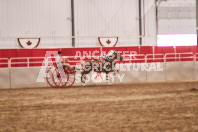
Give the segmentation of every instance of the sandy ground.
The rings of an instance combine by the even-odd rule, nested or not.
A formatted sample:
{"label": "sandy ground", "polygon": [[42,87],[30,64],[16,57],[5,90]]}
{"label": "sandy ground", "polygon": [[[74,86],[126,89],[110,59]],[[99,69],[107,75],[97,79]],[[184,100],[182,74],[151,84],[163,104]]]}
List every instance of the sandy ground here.
{"label": "sandy ground", "polygon": [[67,132],[71,131],[90,132],[123,132],[128,131],[133,132],[137,131],[154,132],[168,131],[173,132],[198,132],[198,91],[189,89],[198,88],[198,82],[170,82],[168,83],[151,83],[116,85],[78,87],[74,87],[67,89],[43,88],[29,89],[18,89],[0,90],[0,131],[6,131],[21,132],[25,131],[29,132],[42,131],[62,131]]}

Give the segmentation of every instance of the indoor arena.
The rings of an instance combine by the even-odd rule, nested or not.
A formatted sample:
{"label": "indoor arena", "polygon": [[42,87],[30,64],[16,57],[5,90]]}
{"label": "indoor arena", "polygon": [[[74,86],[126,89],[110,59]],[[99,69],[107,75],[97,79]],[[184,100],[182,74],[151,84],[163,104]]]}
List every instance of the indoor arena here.
{"label": "indoor arena", "polygon": [[38,131],[43,132],[74,132],[146,132],[198,132],[198,45],[198,0],[0,0],[0,132],[34,132]]}

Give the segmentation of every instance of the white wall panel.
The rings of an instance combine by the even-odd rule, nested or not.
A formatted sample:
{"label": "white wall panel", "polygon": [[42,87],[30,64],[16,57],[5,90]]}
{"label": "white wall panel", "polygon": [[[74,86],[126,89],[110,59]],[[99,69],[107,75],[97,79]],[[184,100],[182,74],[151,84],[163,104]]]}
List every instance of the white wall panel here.
{"label": "white wall panel", "polygon": [[0,88],[10,88],[10,79],[9,72],[9,68],[0,68]]}
{"label": "white wall panel", "polygon": [[197,2],[194,0],[167,0],[161,3],[162,6],[179,6],[177,5],[182,6],[190,6],[195,4]]}
{"label": "white wall panel", "polygon": [[[140,69],[142,68],[135,70],[137,69],[133,69],[133,66],[130,65],[130,70],[131,71],[127,71],[127,67],[129,67],[129,66],[126,66],[130,64],[125,64],[124,64],[123,66],[123,70],[120,69],[119,73],[120,75],[125,74],[124,79],[123,77],[123,82],[121,83],[125,83],[140,82],[146,82],[147,80],[147,71],[143,70]],[[134,63],[135,67],[139,67],[135,64]],[[146,64],[145,62],[144,64]]]}
{"label": "white wall panel", "polygon": [[50,86],[46,83],[48,82],[36,82],[41,68],[39,67],[33,67],[35,68],[31,67],[33,68],[11,68],[11,88],[26,88],[41,87],[45,87]]}
{"label": "white wall panel", "polygon": [[[37,36],[42,38],[41,42],[38,48],[60,48],[71,47],[71,38],[58,38],[54,39],[50,38],[43,38],[44,37],[71,36],[71,5],[70,0],[0,0],[0,37],[16,37],[15,39],[0,39],[1,48],[20,48],[16,40],[17,37],[31,37]],[[100,46],[97,37],[100,36],[120,36],[117,46],[132,46],[139,45],[139,4],[138,0],[75,0],[74,3],[75,27],[75,36],[96,36],[94,37],[76,38],[76,47],[91,47]],[[155,0],[144,0],[144,7],[145,7],[143,15],[145,19],[143,27],[143,32],[145,32],[143,40],[143,45],[156,45],[156,23]]]}
{"label": "white wall panel", "polygon": [[139,28],[138,11],[138,0],[84,0],[75,0],[75,35],[78,36],[96,36],[93,38],[82,38],[84,39],[79,38],[76,40],[76,44],[78,47],[91,46],[99,46],[97,36],[133,36],[133,38],[124,38],[120,37],[119,39],[118,46],[130,45],[134,45],[138,44],[139,40],[137,37],[139,36]]}
{"label": "white wall panel", "polygon": [[158,30],[158,34],[196,34],[196,11],[195,0],[169,0],[165,2],[161,2],[158,9],[158,26],[159,24]]}
{"label": "white wall panel", "polygon": [[144,13],[145,21],[142,22],[145,24],[145,30],[143,26],[143,28],[145,31],[144,35],[146,36],[144,37],[143,38],[143,45],[148,45],[150,46],[157,45],[157,36],[156,21],[156,13],[155,0],[145,0],[144,3],[145,1],[144,5],[145,3],[145,11]]}
{"label": "white wall panel", "polygon": [[194,71],[195,70],[194,74],[195,76],[195,80],[198,80],[198,62],[194,62],[195,67]]}
{"label": "white wall panel", "polygon": [[[158,63],[160,64],[160,68],[162,68],[162,71],[157,71],[151,70],[153,71],[147,71],[147,81],[150,82],[154,82],[165,81],[165,74],[166,70],[165,63]],[[148,67],[149,67],[152,65],[149,63]],[[155,65],[157,65],[156,62]]]}
{"label": "white wall panel", "polygon": [[194,66],[195,62],[168,62],[170,63],[166,63],[166,80],[169,81],[187,80],[194,80],[195,78],[195,69],[194,71],[195,64]]}
{"label": "white wall panel", "polygon": [[161,19],[157,22],[159,22],[159,32],[157,33],[162,34],[196,34],[196,19]]}
{"label": "white wall panel", "polygon": [[[71,5],[70,0],[1,0],[0,3],[0,37],[17,37],[15,38],[22,37],[46,37],[67,36],[71,36],[71,22],[69,18],[71,17]],[[44,39],[47,41],[42,41],[41,46],[40,44],[39,48],[48,47],[70,47],[71,43],[71,39],[60,39],[55,43],[48,43],[47,39]],[[18,48],[18,44],[15,39],[10,39],[11,43],[10,42],[4,42],[8,40],[6,39],[2,40],[1,38],[0,44],[2,47],[13,48]],[[10,43],[8,46],[7,43]]]}
{"label": "white wall panel", "polygon": [[[161,68],[163,68],[163,71],[150,71],[152,72],[138,70],[138,71],[133,70],[133,68],[129,71],[120,71],[119,74],[121,77],[124,73],[123,81],[121,82],[119,80],[116,76],[114,82],[110,76],[110,83],[123,83],[150,82],[157,81],[155,82],[162,81],[172,81],[193,80],[198,80],[198,62],[168,62],[166,63],[161,63]],[[24,68],[11,68],[10,75],[9,74],[9,69],[7,68],[1,68],[0,71],[1,76],[0,79],[0,88],[10,88],[22,88],[43,87],[48,87],[50,86],[46,82],[40,83],[36,82],[38,76],[40,71],[40,67],[36,67],[26,68],[22,67]],[[80,83],[76,83],[80,81],[80,71],[77,71],[78,80],[76,79],[77,82],[73,85],[77,86],[78,85],[83,85]],[[87,85],[95,85],[94,81],[86,84]],[[124,65],[123,67],[125,68],[128,66]],[[105,84],[103,83],[98,83],[101,84]]]}
{"label": "white wall panel", "polygon": [[[39,46],[36,48],[42,48],[40,49],[45,48],[68,48],[72,47],[71,42],[71,38],[41,38]],[[0,40],[0,48],[3,49],[17,49],[21,48],[19,44],[18,43],[17,38],[3,38],[1,39]]]}
{"label": "white wall panel", "polygon": [[7,21],[6,16],[7,18],[6,11],[6,4],[7,6],[6,1],[8,0],[1,0],[0,3],[0,37],[4,35],[2,34],[7,34],[7,26],[6,22],[7,24],[6,19]]}

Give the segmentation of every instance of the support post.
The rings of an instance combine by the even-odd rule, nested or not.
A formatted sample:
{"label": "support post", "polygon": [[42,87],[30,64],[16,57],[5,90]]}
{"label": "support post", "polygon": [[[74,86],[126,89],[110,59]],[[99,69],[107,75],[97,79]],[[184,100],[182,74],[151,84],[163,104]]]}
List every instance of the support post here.
{"label": "support post", "polygon": [[198,0],[196,0],[196,27],[197,39],[197,46],[198,44]]}
{"label": "support post", "polygon": [[71,0],[71,14],[72,28],[72,47],[75,47],[75,37],[74,39],[75,33],[75,27],[74,14],[74,0]]}
{"label": "support post", "polygon": [[158,36],[158,0],[155,0],[155,4],[156,12],[156,32]]}
{"label": "support post", "polygon": [[142,34],[142,0],[139,0],[139,37],[140,35],[139,42],[140,47],[142,44],[142,36],[141,38]]}

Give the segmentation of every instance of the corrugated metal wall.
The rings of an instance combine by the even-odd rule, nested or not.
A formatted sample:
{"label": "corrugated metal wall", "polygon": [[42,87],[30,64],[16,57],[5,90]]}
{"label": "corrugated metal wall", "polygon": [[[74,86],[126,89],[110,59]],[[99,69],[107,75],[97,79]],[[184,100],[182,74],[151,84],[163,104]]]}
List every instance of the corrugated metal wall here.
{"label": "corrugated metal wall", "polygon": [[158,18],[159,27],[158,28],[158,33],[161,34],[196,34],[196,11],[195,0],[169,0],[165,2],[161,2],[158,9],[159,13]]}
{"label": "corrugated metal wall", "polygon": [[[71,0],[0,0],[0,37],[16,37],[13,39],[0,38],[0,48],[20,48],[16,39],[18,37],[32,37],[37,36],[41,37],[41,42],[38,48],[57,48],[72,47],[71,38],[42,38],[44,37],[71,36],[72,32],[71,25]],[[119,41],[117,46],[130,46],[139,45],[139,4],[138,0],[74,0],[75,31],[76,41],[76,47],[91,47],[100,46],[97,37],[100,36],[120,36]],[[143,45],[156,45],[156,33],[155,10],[155,0],[142,0],[144,3],[145,10],[143,17],[144,18],[143,22],[145,26],[143,24],[143,31],[145,32],[143,40]],[[77,36],[91,36],[82,38]]]}
{"label": "corrugated metal wall", "polygon": [[[89,36],[134,36],[131,38],[121,37],[119,39],[118,46],[124,45],[136,45],[139,43],[139,39],[136,37],[140,35],[139,34],[138,5],[138,0],[85,0],[76,0],[75,3],[75,32],[77,36],[85,36],[83,35]],[[99,46],[99,44],[96,38],[92,38],[84,39],[79,38],[76,42],[77,46]]]}
{"label": "corrugated metal wall", "polygon": [[156,35],[157,37],[156,21],[156,9],[155,0],[144,0],[144,15],[145,21],[142,22],[146,25],[144,27],[143,25],[145,32],[144,30],[143,45],[147,45],[151,46],[153,45],[157,45],[157,39]]}
{"label": "corrugated metal wall", "polygon": [[[51,37],[62,36],[71,36],[71,22],[69,19],[71,16],[71,7],[70,0],[1,0],[0,3],[0,37],[26,37],[32,37],[36,36],[41,37],[46,37],[53,36]],[[42,48],[55,47],[66,47],[71,46],[71,39],[64,39],[60,38],[52,39],[43,38],[41,41],[40,47]],[[1,39],[0,43],[2,48],[19,48],[18,44],[16,40],[17,39]]]}

